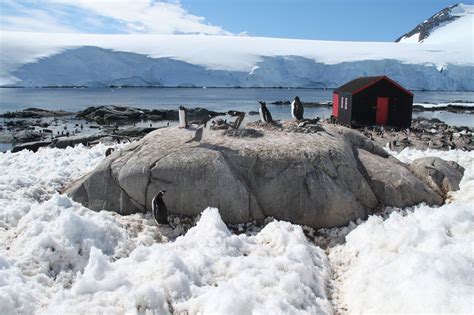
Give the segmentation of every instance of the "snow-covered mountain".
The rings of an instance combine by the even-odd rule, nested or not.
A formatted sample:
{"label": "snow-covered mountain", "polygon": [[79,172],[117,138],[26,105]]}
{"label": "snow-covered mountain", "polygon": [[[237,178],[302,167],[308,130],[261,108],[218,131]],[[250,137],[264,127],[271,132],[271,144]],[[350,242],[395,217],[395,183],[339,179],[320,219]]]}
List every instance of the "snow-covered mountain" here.
{"label": "snow-covered mountain", "polygon": [[474,21],[474,5],[468,5],[460,3],[448,7],[438,12],[428,19],[417,25],[414,29],[398,38],[395,42],[408,43],[417,43],[450,44],[462,41],[471,43],[471,53],[472,51],[472,44]]}
{"label": "snow-covered mountain", "polygon": [[[409,43],[409,36],[398,43],[382,42],[341,42],[233,36],[123,34],[118,35],[27,33],[0,31],[0,85],[30,87],[57,86],[81,86],[98,87],[115,85],[122,86],[188,86],[243,87],[306,87],[329,88],[336,87],[358,76],[388,75],[410,89],[421,90],[474,90],[472,75],[474,71],[472,26],[461,33],[455,33],[454,23],[471,19],[474,6],[458,5],[449,8],[450,16],[459,15],[454,21],[438,23],[437,28],[431,28],[422,45],[418,43]],[[433,39],[446,33],[445,29],[456,35],[462,34],[466,39],[452,42]]]}

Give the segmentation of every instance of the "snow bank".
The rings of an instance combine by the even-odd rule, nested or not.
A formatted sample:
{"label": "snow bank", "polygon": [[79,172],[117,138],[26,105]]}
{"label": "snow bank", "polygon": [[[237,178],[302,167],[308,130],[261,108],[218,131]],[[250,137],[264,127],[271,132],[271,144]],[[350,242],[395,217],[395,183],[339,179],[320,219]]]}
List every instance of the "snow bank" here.
{"label": "snow bank", "polygon": [[55,297],[45,312],[61,313],[73,309],[78,312],[156,312],[161,314],[171,312],[226,314],[303,313],[332,313],[325,291],[328,268],[324,253],[308,243],[300,227],[284,222],[269,223],[257,236],[232,235],[220,217],[217,209],[207,208],[195,226],[174,242],[137,247],[129,256],[112,262],[100,249],[93,249],[84,272],[78,276],[71,289]]}
{"label": "snow bank", "polygon": [[332,248],[329,257],[339,275],[338,280],[340,287],[337,293],[338,299],[350,313],[416,313],[472,313],[474,309],[472,297],[474,286],[472,279],[472,268],[474,257],[472,246],[474,239],[474,152],[452,151],[423,151],[406,149],[395,156],[406,163],[422,156],[436,156],[448,160],[455,160],[467,169],[460,185],[460,191],[452,193],[452,202],[435,209],[424,205],[392,212],[385,221],[381,216],[372,216],[365,222],[358,226],[346,236],[346,243]]}
{"label": "snow bank", "polygon": [[74,148],[58,149],[40,149],[36,154],[26,151],[15,153],[8,152],[0,154],[0,228],[14,227],[23,216],[29,212],[33,202],[38,202],[43,200],[53,193],[65,186],[69,182],[91,171],[104,157],[107,146],[102,143],[90,149],[81,145]]}
{"label": "snow bank", "polygon": [[148,215],[121,216],[112,212],[94,212],[54,191],[91,169],[104,158],[105,146],[99,145],[90,149],[80,146],[63,150],[45,148],[36,153],[26,152],[0,154],[1,211],[0,258],[0,314],[31,313],[165,313],[181,312],[189,314],[208,313],[228,314],[307,313],[329,314],[333,311],[326,292],[329,270],[327,259],[322,250],[308,242],[300,227],[286,222],[272,222],[254,236],[232,234],[223,222],[216,208],[206,209],[195,227],[173,242],[162,242],[170,231],[166,227],[157,228]]}

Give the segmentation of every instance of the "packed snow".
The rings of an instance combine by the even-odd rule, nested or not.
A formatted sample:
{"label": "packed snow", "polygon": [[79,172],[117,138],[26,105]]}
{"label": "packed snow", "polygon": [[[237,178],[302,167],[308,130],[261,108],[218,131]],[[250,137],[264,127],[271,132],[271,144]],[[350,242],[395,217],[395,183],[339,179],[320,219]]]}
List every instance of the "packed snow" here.
{"label": "packed snow", "polygon": [[195,226],[175,239],[170,228],[156,226],[148,213],[124,216],[108,211],[94,212],[55,191],[93,169],[103,158],[107,145],[100,144],[89,149],[81,145],[66,150],[43,148],[36,152],[0,153],[0,240],[3,245],[0,249],[0,314],[33,313],[106,313],[269,314],[331,314],[335,311],[341,313],[450,313],[472,313],[474,286],[472,280],[474,225],[474,152],[406,149],[399,153],[392,152],[400,161],[409,162],[421,156],[435,156],[456,161],[466,168],[460,191],[451,193],[449,203],[438,208],[421,205],[406,209],[386,209],[381,213],[345,227],[321,231],[333,239],[326,252],[308,240],[300,226],[274,220],[262,228],[249,233],[235,234],[228,229],[215,208],[204,209]]}
{"label": "packed snow", "polygon": [[459,191],[451,193],[450,202],[440,207],[430,207],[423,204],[409,209],[386,209],[384,214],[372,216],[366,221],[357,226],[351,225],[349,234],[347,228],[332,230],[333,234],[341,233],[345,235],[345,243],[329,249],[329,257],[336,274],[336,287],[335,298],[339,309],[350,314],[367,313],[459,313],[473,314],[474,309],[474,284],[472,280],[473,273],[474,253],[472,245],[474,241],[474,152],[465,152],[460,150],[446,151],[406,149],[395,155],[400,161],[409,162],[424,156],[435,156],[448,160],[454,160],[466,168]]}
{"label": "packed snow", "polygon": [[326,293],[330,270],[324,252],[307,240],[301,227],[285,222],[272,221],[255,235],[236,235],[230,232],[220,217],[217,209],[209,208],[204,211],[196,225],[184,235],[171,242],[167,242],[167,228],[157,228],[149,215],[122,216],[112,212],[94,212],[54,191],[90,170],[102,160],[106,146],[99,145],[90,149],[80,146],[63,150],[44,148],[35,153],[25,151],[0,154],[1,211],[0,240],[4,246],[0,250],[0,314],[31,313],[165,313],[181,312],[189,314],[208,313],[228,314],[305,313],[332,314],[332,306]]}

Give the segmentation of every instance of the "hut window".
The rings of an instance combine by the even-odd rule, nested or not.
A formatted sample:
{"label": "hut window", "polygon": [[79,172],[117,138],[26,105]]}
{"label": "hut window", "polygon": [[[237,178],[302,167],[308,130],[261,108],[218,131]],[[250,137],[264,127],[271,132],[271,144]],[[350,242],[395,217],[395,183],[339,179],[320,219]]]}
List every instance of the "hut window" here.
{"label": "hut window", "polygon": [[345,110],[347,110],[347,104],[348,98],[346,97],[344,101]]}
{"label": "hut window", "polygon": [[341,109],[343,109],[344,103],[344,97],[341,97]]}

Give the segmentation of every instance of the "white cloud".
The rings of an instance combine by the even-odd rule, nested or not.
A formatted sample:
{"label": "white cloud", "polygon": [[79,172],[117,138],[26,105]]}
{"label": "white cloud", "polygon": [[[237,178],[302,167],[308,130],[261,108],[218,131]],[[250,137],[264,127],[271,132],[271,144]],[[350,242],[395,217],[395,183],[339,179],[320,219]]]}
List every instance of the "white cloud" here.
{"label": "white cloud", "polygon": [[[41,11],[41,14],[32,14],[27,6],[32,2],[20,2],[15,4],[18,15],[14,16],[10,15],[0,24],[3,29],[11,29],[16,26],[22,30],[42,31],[47,32],[80,31],[94,29],[94,22],[84,26],[84,21],[90,21],[92,16],[98,19],[109,19],[115,26],[115,32],[141,33],[170,34],[195,34],[230,35],[231,33],[218,26],[207,23],[204,17],[196,16],[189,13],[183,8],[179,2],[167,2],[150,0],[46,0],[40,3],[34,2],[35,11]],[[64,19],[64,15],[61,11],[61,7],[77,10],[83,16],[88,16],[80,25],[75,21],[68,21]],[[13,2],[7,0],[10,6]],[[1,19],[5,19],[4,14]]]}

